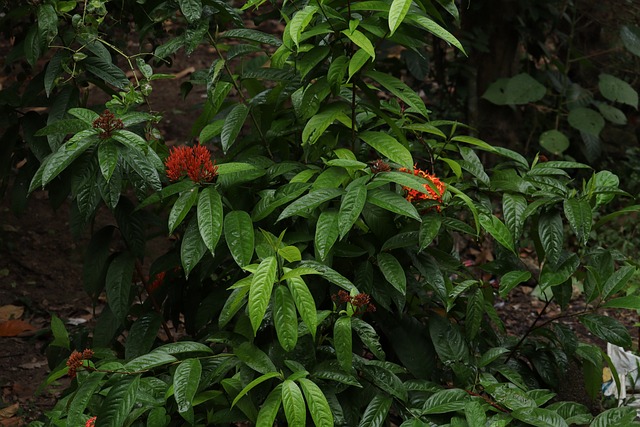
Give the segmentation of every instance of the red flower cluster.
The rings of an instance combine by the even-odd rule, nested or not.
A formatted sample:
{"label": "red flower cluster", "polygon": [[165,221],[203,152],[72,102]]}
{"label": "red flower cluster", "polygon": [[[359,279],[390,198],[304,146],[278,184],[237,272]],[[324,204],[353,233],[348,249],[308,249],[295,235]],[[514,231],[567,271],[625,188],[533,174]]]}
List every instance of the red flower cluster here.
{"label": "red flower cluster", "polygon": [[370,295],[365,293],[361,293],[351,297],[349,293],[343,290],[339,290],[337,295],[333,294],[331,298],[335,302],[345,303],[349,304],[353,306],[355,314],[361,314],[365,312],[376,312],[376,307],[371,301]]}
{"label": "red flower cluster", "polygon": [[188,146],[172,147],[169,155],[165,162],[168,178],[172,181],[178,181],[186,176],[194,182],[198,183],[207,182],[211,182],[217,175],[217,166],[215,166],[211,159],[209,150],[205,147],[199,144],[194,146]]}
{"label": "red flower cluster", "polygon": [[150,283],[149,283],[147,287],[147,291],[150,295],[151,294],[157,290],[163,283],[165,279],[166,273],[165,271],[158,273],[155,276],[154,280]]}
{"label": "red flower cluster", "polygon": [[413,174],[426,179],[430,181],[435,189],[431,186],[425,183],[424,187],[428,194],[423,193],[407,187],[402,187],[406,192],[406,198],[409,202],[427,200],[433,200],[442,203],[442,197],[446,189],[445,184],[438,178],[434,175],[428,173],[414,166],[414,170],[410,171],[405,168],[400,168],[399,171]]}
{"label": "red flower cluster", "polygon": [[69,357],[66,363],[68,367],[68,374],[71,378],[75,378],[76,374],[78,368],[82,367],[84,360],[88,360],[93,357],[94,353],[91,349],[85,349],[82,353],[75,350],[72,353]]}
{"label": "red flower cluster", "polygon": [[389,165],[389,164],[380,159],[375,160],[369,163],[370,165],[371,171],[374,173],[389,172],[391,169]]}
{"label": "red flower cluster", "polygon": [[115,118],[115,115],[108,110],[104,110],[104,112],[98,118],[93,121],[92,126],[97,129],[102,129],[102,132],[98,135],[100,139],[107,139],[112,136],[112,132],[116,130],[123,129],[124,125],[121,119]]}
{"label": "red flower cluster", "polygon": [[94,416],[87,420],[85,427],[94,427],[96,422],[97,416]]}

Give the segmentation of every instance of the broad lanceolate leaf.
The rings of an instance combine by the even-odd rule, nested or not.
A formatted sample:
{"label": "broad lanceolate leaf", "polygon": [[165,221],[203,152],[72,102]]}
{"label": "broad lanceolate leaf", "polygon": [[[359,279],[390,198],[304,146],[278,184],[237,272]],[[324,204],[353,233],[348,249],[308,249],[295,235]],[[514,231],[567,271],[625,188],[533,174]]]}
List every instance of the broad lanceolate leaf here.
{"label": "broad lanceolate leaf", "polygon": [[226,118],[221,133],[221,140],[223,151],[225,154],[235,141],[240,132],[249,113],[249,108],[247,105],[240,103],[235,106],[229,113]]}
{"label": "broad lanceolate leaf", "polygon": [[526,200],[523,195],[516,194],[504,193],[502,203],[504,220],[505,224],[515,239],[519,238],[522,232],[524,224],[524,212],[527,206]]}
{"label": "broad lanceolate leaf", "polygon": [[323,262],[327,257],[331,249],[339,237],[338,220],[338,213],[334,210],[323,210],[320,214],[316,226],[314,242],[319,257]]}
{"label": "broad lanceolate leaf", "polygon": [[357,29],[352,31],[350,30],[343,30],[342,33],[348,37],[352,42],[366,52],[370,57],[375,59],[375,48],[369,38]]}
{"label": "broad lanceolate leaf", "polygon": [[485,214],[479,216],[480,225],[488,232],[492,235],[497,242],[515,254],[514,239],[507,226],[494,215],[483,215]]}
{"label": "broad lanceolate leaf", "polygon": [[250,264],[253,256],[255,240],[253,225],[250,215],[244,211],[233,211],[228,213],[224,218],[224,234],[227,245],[236,263],[241,267]]}
{"label": "broad lanceolate leaf", "polygon": [[382,132],[364,131],[358,135],[362,140],[381,154],[390,160],[410,170],[413,168],[413,159],[408,149],[390,135]]}
{"label": "broad lanceolate leaf", "polygon": [[603,300],[607,298],[614,295],[622,290],[626,284],[636,272],[636,268],[632,266],[623,266],[611,275],[607,278],[602,288],[602,294]]}
{"label": "broad lanceolate leaf", "polygon": [[[375,71],[369,71],[365,74],[377,82],[425,118],[428,118],[429,111],[427,109],[423,101],[417,93],[402,81],[388,74]],[[410,5],[412,0],[394,0],[394,3],[406,1]]]}
{"label": "broad lanceolate leaf", "polygon": [[380,207],[394,213],[412,218],[421,221],[421,217],[415,207],[403,197],[396,193],[386,190],[377,189],[368,191],[367,198],[367,202]]}
{"label": "broad lanceolate leaf", "polygon": [[563,231],[562,220],[558,212],[548,212],[550,213],[545,213],[540,216],[538,226],[538,231],[541,243],[544,250],[546,259],[554,265],[558,262],[562,250],[564,233]]}
{"label": "broad lanceolate leaf", "polygon": [[207,248],[205,243],[202,239],[198,226],[196,218],[193,218],[189,223],[182,239],[181,248],[181,260],[183,269],[187,278],[192,270],[200,261],[206,252]]}
{"label": "broad lanceolate leaf", "polygon": [[147,353],[151,350],[162,322],[162,318],[156,311],[148,311],[134,322],[130,329],[125,345],[125,359],[131,359]]}
{"label": "broad lanceolate leaf", "polygon": [[110,389],[97,414],[96,427],[113,427],[125,425],[125,420],[133,408],[136,402],[136,398],[140,381],[140,375],[126,376],[114,384]]}
{"label": "broad lanceolate leaf", "polygon": [[352,340],[351,317],[347,316],[341,316],[336,321],[334,327],[334,347],[336,352],[336,356],[340,365],[347,373],[351,373],[352,365]]}
{"label": "broad lanceolate leaf", "polygon": [[[633,426],[638,424],[634,422],[636,415],[636,409],[633,407],[620,407],[614,408],[605,411],[596,416],[590,426],[591,427],[602,427],[625,426]],[[639,57],[640,53],[638,53]]]}
{"label": "broad lanceolate leaf", "polygon": [[392,403],[392,398],[383,393],[377,393],[370,402],[365,410],[365,411],[358,427],[380,427],[384,426],[388,414]]}
{"label": "broad lanceolate leaf", "polygon": [[131,288],[135,262],[134,256],[130,252],[125,252],[118,255],[111,263],[107,271],[106,282],[106,290],[108,303],[113,313],[120,322],[124,321],[129,311],[130,306]]}
{"label": "broad lanceolate leaf", "polygon": [[290,34],[291,39],[298,47],[299,45],[300,36],[306,27],[311,21],[318,10],[318,6],[312,5],[307,5],[301,10],[296,13],[291,20],[288,25],[288,30]]}
{"label": "broad lanceolate leaf", "polygon": [[621,347],[628,348],[632,346],[631,338],[627,329],[615,319],[606,316],[594,314],[588,314],[580,317],[580,321],[593,333],[600,338],[608,342]]}
{"label": "broad lanceolate leaf", "polygon": [[298,323],[294,301],[288,288],[283,285],[278,285],[275,291],[273,311],[273,318],[278,340],[283,349],[288,352],[294,349],[297,342],[298,334]]}
{"label": "broad lanceolate leaf", "polygon": [[170,354],[157,352],[151,352],[133,359],[124,365],[123,370],[127,372],[137,373],[143,371],[150,370],[154,368],[172,363],[177,362],[176,358]]}
{"label": "broad lanceolate leaf", "polygon": [[339,117],[348,111],[348,106],[341,103],[335,103],[329,105],[310,119],[308,121],[302,133],[302,144],[314,144],[324,133],[327,128]]}
{"label": "broad lanceolate leaf", "polygon": [[298,381],[301,387],[309,408],[309,411],[316,427],[330,427],[334,426],[334,419],[330,407],[326,398],[321,389],[312,381],[306,378],[300,378]]}
{"label": "broad lanceolate leaf", "polygon": [[380,343],[379,336],[373,327],[362,319],[356,317],[352,317],[352,324],[353,330],[355,330],[360,339],[373,354],[377,358],[380,360],[385,360],[385,353]]}
{"label": "broad lanceolate leaf", "polygon": [[465,390],[457,389],[446,389],[438,392],[428,398],[423,405],[423,414],[439,414],[462,410],[464,409],[469,398],[469,394]]}
{"label": "broad lanceolate leaf", "polygon": [[565,216],[581,244],[586,244],[592,227],[592,210],[589,202],[583,199],[573,198],[565,199],[564,204],[564,210]]}
{"label": "broad lanceolate leaf", "polygon": [[282,384],[278,384],[269,394],[265,400],[258,415],[256,423],[256,427],[273,427],[276,417],[282,402]]}
{"label": "broad lanceolate leaf", "polygon": [[256,334],[266,312],[271,296],[274,283],[276,278],[277,268],[277,262],[276,257],[271,256],[264,259],[260,264],[253,277],[249,293],[248,307],[250,320],[255,334]]}
{"label": "broad lanceolate leaf", "polygon": [[193,188],[180,194],[180,195],[172,207],[169,216],[168,222],[169,234],[173,233],[177,227],[181,224],[198,198],[198,188]]}
{"label": "broad lanceolate leaf", "polygon": [[244,363],[252,369],[262,374],[265,374],[277,371],[275,366],[266,353],[265,353],[252,343],[248,342],[244,342],[234,348],[235,355]]}
{"label": "broad lanceolate leaf", "polygon": [[528,271],[512,271],[507,273],[501,278],[500,282],[500,286],[499,290],[500,296],[504,298],[509,292],[519,284],[528,281],[531,277],[531,273]]}
{"label": "broad lanceolate leaf", "polygon": [[341,239],[351,230],[351,228],[358,218],[366,202],[367,190],[363,184],[358,185],[353,185],[348,188],[346,193],[343,195],[338,215],[338,227]]}
{"label": "broad lanceolate leaf", "polygon": [[203,7],[201,0],[178,0],[179,7],[182,13],[189,23],[192,23],[199,19],[202,13]]}
{"label": "broad lanceolate leaf", "polygon": [[85,378],[76,391],[68,408],[67,425],[82,425],[85,416],[84,412],[90,400],[101,384],[103,377],[107,374],[104,372],[99,372],[91,372],[87,378]]}
{"label": "broad lanceolate leaf", "polygon": [[635,310],[640,310],[640,296],[632,295],[622,297],[613,299],[608,301],[601,306],[604,308],[617,308]]}
{"label": "broad lanceolate leaf", "polygon": [[192,408],[194,398],[199,386],[202,371],[202,367],[199,359],[195,358],[190,358],[182,361],[175,370],[173,381],[174,391],[174,395],[178,408],[178,412],[184,417],[187,412]]}
{"label": "broad lanceolate leaf", "polygon": [[392,36],[404,19],[411,5],[412,0],[393,0],[389,10],[389,14],[388,23],[390,32],[390,36]]}
{"label": "broad lanceolate leaf", "polygon": [[445,362],[465,361],[468,360],[469,350],[467,345],[457,327],[455,326],[446,318],[435,315],[429,318],[429,332],[435,348],[440,358]]}
{"label": "broad lanceolate leaf", "polygon": [[270,373],[264,374],[250,382],[249,384],[242,389],[234,399],[231,406],[232,407],[245,395],[251,390],[258,385],[270,379],[277,377],[281,377],[281,374],[278,372],[268,372]]}
{"label": "broad lanceolate leaf", "polygon": [[94,129],[87,129],[76,134],[72,137],[61,147],[49,157],[44,165],[41,178],[42,182],[42,187],[46,185],[64,170],[79,156],[90,147],[99,141],[96,130]]}
{"label": "broad lanceolate leaf", "polygon": [[306,325],[314,339],[317,327],[317,312],[315,302],[312,295],[303,279],[299,277],[293,277],[286,280],[290,292],[302,320]]}
{"label": "broad lanceolate leaf", "polygon": [[323,203],[343,194],[343,190],[336,188],[326,188],[313,191],[297,200],[285,208],[278,218],[279,221],[288,217],[309,211]]}
{"label": "broad lanceolate leaf", "polygon": [[620,37],[626,49],[637,56],[640,56],[640,28],[636,26],[630,25],[623,25],[620,30]]}
{"label": "broad lanceolate leaf", "polygon": [[295,382],[287,379],[282,385],[282,402],[287,421],[289,426],[302,426],[306,425],[306,409],[304,399],[301,390]]}
{"label": "broad lanceolate leaf", "polygon": [[406,17],[407,20],[414,25],[420,27],[433,34],[439,38],[453,45],[466,55],[466,53],[462,45],[457,38],[434,21],[428,17],[414,13],[408,13]]}
{"label": "broad lanceolate leaf", "polygon": [[214,186],[208,186],[201,191],[198,199],[197,210],[198,226],[202,239],[213,256],[215,249],[222,233],[223,223],[223,208],[220,195]]}
{"label": "broad lanceolate leaf", "polygon": [[98,147],[98,158],[101,172],[106,181],[109,182],[114,171],[118,163],[119,155],[119,151],[117,145],[110,141],[105,141]]}
{"label": "broad lanceolate leaf", "polygon": [[428,247],[438,234],[442,223],[442,218],[438,215],[427,215],[422,218],[423,220],[420,226],[419,235],[419,251],[421,251]]}
{"label": "broad lanceolate leaf", "polygon": [[378,266],[387,281],[399,292],[404,296],[406,292],[406,276],[403,268],[399,261],[392,254],[382,252],[378,254],[377,258]]}

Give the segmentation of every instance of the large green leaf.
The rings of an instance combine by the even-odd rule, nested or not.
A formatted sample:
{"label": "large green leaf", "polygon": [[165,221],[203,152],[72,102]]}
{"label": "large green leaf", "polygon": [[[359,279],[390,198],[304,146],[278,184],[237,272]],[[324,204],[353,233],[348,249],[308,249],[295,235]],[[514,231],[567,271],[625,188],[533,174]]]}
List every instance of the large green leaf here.
{"label": "large green leaf", "polygon": [[117,145],[110,141],[106,141],[99,145],[98,152],[98,158],[101,172],[106,181],[109,182],[118,163],[119,157],[119,151]]}
{"label": "large green leaf", "polygon": [[340,103],[334,103],[327,106],[321,111],[309,119],[302,132],[302,140],[303,144],[314,144],[324,133],[327,128],[340,116],[345,114],[348,110],[347,105]]}
{"label": "large green leaf", "polygon": [[461,410],[465,408],[469,398],[469,394],[465,390],[455,389],[447,389],[439,391],[428,398],[423,405],[423,414],[439,414]]}
{"label": "large green leaf", "polygon": [[560,415],[553,411],[543,408],[520,408],[513,411],[511,414],[514,418],[533,426],[542,427],[568,427],[568,425],[564,419]]}
{"label": "large green leaf", "polygon": [[375,48],[370,39],[364,34],[360,31],[356,29],[352,31],[350,30],[343,30],[342,33],[352,42],[366,52],[370,57],[375,59]]}
{"label": "large green leaf", "polygon": [[422,222],[420,226],[419,235],[419,252],[427,248],[437,236],[441,227],[442,221],[441,217],[438,215],[427,215],[422,218]]}
{"label": "large green leaf", "polygon": [[569,148],[570,142],[566,135],[558,130],[553,129],[544,132],[540,135],[539,140],[541,147],[556,155],[560,155]]}
{"label": "large green leaf", "polygon": [[429,327],[430,335],[436,351],[443,362],[467,361],[469,357],[469,349],[462,335],[456,326],[454,325],[446,318],[435,315],[430,317],[429,322]]}
{"label": "large green leaf", "polygon": [[272,378],[281,377],[281,374],[278,372],[271,372],[264,374],[257,378],[252,381],[239,392],[234,399],[231,406],[232,408],[241,398],[258,385]]}
{"label": "large green leaf", "polygon": [[[425,118],[428,118],[429,111],[427,109],[423,101],[417,93],[402,81],[388,74],[375,71],[368,71],[366,75],[377,82]],[[410,6],[412,0],[394,0],[394,3],[407,1]]]}
{"label": "large green leaf", "polygon": [[382,252],[377,255],[377,262],[380,270],[387,281],[399,292],[404,296],[406,292],[406,276],[403,268],[397,258],[390,254]]}
{"label": "large green leaf", "polygon": [[196,218],[193,218],[188,225],[183,236],[180,251],[182,266],[186,277],[188,277],[191,272],[200,261],[208,249],[201,236]]}
{"label": "large green leaf", "polygon": [[314,15],[316,14],[319,8],[315,5],[306,5],[303,9],[298,11],[293,17],[289,23],[287,27],[292,41],[294,42],[296,46],[299,46],[300,36],[304,30],[312,20]]}
{"label": "large green leaf", "polygon": [[190,358],[182,361],[176,368],[173,379],[174,395],[178,408],[178,412],[188,421],[192,422],[193,415],[189,416],[187,415],[192,407],[194,398],[199,386],[202,370],[202,366],[199,359],[195,358]]}
{"label": "large green leaf", "polygon": [[406,15],[406,20],[415,26],[420,27],[454,46],[466,55],[466,53],[461,43],[456,37],[433,20],[426,16],[411,12]]}
{"label": "large green leaf", "polygon": [[282,401],[282,384],[278,384],[268,395],[263,404],[258,415],[256,423],[256,427],[273,427]]}
{"label": "large green leaf", "polygon": [[352,327],[362,342],[373,354],[377,359],[384,360],[386,356],[381,344],[380,343],[380,339],[377,333],[373,327],[362,319],[356,317],[352,317]]}
{"label": "large green leaf", "polygon": [[350,373],[352,368],[352,340],[351,317],[347,316],[341,316],[335,322],[333,331],[334,333],[334,345],[336,356],[341,367],[348,373]]}
{"label": "large green leaf", "polygon": [[601,306],[604,308],[614,308],[634,310],[640,310],[640,296],[634,295],[627,296],[612,299],[606,302]]}
{"label": "large green leaf", "polygon": [[631,25],[623,25],[620,29],[620,37],[626,49],[637,56],[640,56],[640,27],[635,26]]}
{"label": "large green leaf", "polygon": [[609,297],[614,295],[622,290],[626,284],[636,272],[636,268],[632,266],[622,266],[607,278],[605,282],[602,287],[602,298],[605,299]]}
{"label": "large green leaf", "polygon": [[628,348],[632,345],[631,337],[627,329],[615,319],[606,316],[594,314],[589,314],[580,316],[579,320],[583,324],[595,335],[609,343],[622,347]]}
{"label": "large green leaf", "polygon": [[286,417],[289,426],[306,426],[306,409],[303,395],[299,387],[294,381],[287,379],[282,383],[282,403]]}
{"label": "large green leaf", "polygon": [[131,294],[131,286],[133,277],[135,262],[134,256],[130,252],[125,252],[118,255],[111,263],[107,271],[106,280],[106,291],[108,303],[113,313],[120,322],[124,322],[130,308]]}
{"label": "large green leaf", "polygon": [[515,254],[514,239],[508,227],[494,215],[485,215],[483,214],[479,216],[480,224],[486,231],[490,233],[499,244],[508,249]]}
{"label": "large green leaf", "polygon": [[227,298],[219,316],[218,322],[220,328],[223,328],[247,302],[247,295],[250,289],[251,277],[250,275],[247,279],[248,285],[234,289],[231,294]]}
{"label": "large green leaf", "polygon": [[125,359],[131,359],[147,353],[151,350],[162,322],[162,318],[156,311],[149,311],[136,320],[131,327],[125,344]]}
{"label": "large green leaf", "polygon": [[503,298],[514,288],[519,284],[528,281],[531,277],[531,273],[528,271],[511,271],[502,276],[500,283],[499,294]]}
{"label": "large green leaf", "polygon": [[366,407],[358,427],[383,427],[390,409],[393,401],[392,398],[382,393],[377,393]]}
{"label": "large green leaf", "polygon": [[609,409],[597,415],[589,426],[590,427],[599,427],[636,426],[640,425],[635,420],[637,415],[636,408],[630,406],[626,407],[621,407]]}
{"label": "large green leaf", "polygon": [[367,198],[367,202],[380,207],[394,213],[412,218],[421,221],[421,218],[416,208],[403,197],[396,193],[386,190],[378,189],[368,191]]}
{"label": "large green leaf", "polygon": [[563,229],[562,220],[558,212],[549,212],[541,215],[538,224],[538,232],[544,253],[547,260],[553,264],[557,264],[562,250],[564,233]]}
{"label": "large green leaf", "polygon": [[313,191],[297,200],[285,208],[276,221],[280,221],[288,217],[311,211],[313,209],[323,203],[343,194],[345,192],[341,189],[335,188],[325,188]]}
{"label": "large green leaf", "polygon": [[320,259],[325,261],[331,249],[339,237],[338,220],[338,213],[334,210],[323,210],[320,214],[317,220],[314,241],[315,247]]}
{"label": "large green leaf", "polygon": [[292,350],[296,345],[298,337],[298,323],[296,313],[296,309],[294,301],[288,288],[283,285],[278,285],[275,290],[273,312],[273,318],[278,340],[283,349],[288,352]]}
{"label": "large green leaf", "polygon": [[95,371],[97,372],[91,372],[81,383],[75,393],[68,408],[67,419],[67,425],[81,425],[85,418],[84,412],[90,400],[97,391],[102,382],[103,377],[107,374],[104,372]]}
{"label": "large green leaf", "polygon": [[192,23],[199,19],[201,15],[203,10],[203,6],[201,0],[177,0],[180,7],[180,10],[189,23]]}
{"label": "large green leaf", "polygon": [[309,411],[316,427],[330,427],[334,426],[334,419],[328,402],[322,390],[312,381],[306,378],[300,378],[298,381],[305,397],[309,408]]}
{"label": "large green leaf", "polygon": [[[223,209],[221,197],[214,186],[210,186],[203,189],[200,193],[197,205],[197,214],[198,226],[202,239],[213,256],[218,242],[222,233],[223,223]],[[253,251],[253,246],[250,250]]]}
{"label": "large green leaf", "polygon": [[569,124],[574,128],[589,135],[598,136],[604,127],[605,125],[604,119],[601,114],[589,108],[582,107],[573,109],[569,112],[568,119]]}
{"label": "large green leaf", "polygon": [[241,130],[249,113],[249,107],[241,103],[235,106],[229,113],[226,118],[221,133],[221,140],[223,151],[225,154],[235,141]]}
{"label": "large green leaf", "polygon": [[67,142],[48,158],[43,167],[41,179],[41,185],[44,186],[56,177],[64,170],[78,157],[90,147],[99,141],[95,129],[88,129],[80,132],[71,137]]}
{"label": "large green leaf", "polygon": [[341,203],[338,215],[338,228],[341,239],[347,234],[360,215],[365,205],[367,196],[367,190],[363,183],[355,183],[349,187],[346,192],[342,197]]}
{"label": "large green leaf", "polygon": [[247,212],[238,210],[229,212],[224,218],[224,234],[227,245],[236,263],[241,267],[248,265],[251,261],[253,256],[255,240],[253,225],[250,215]]}
{"label": "large green leaf", "polygon": [[124,72],[117,66],[111,62],[103,58],[95,57],[92,56],[85,59],[82,63],[87,71],[102,80],[106,83],[116,87],[119,89],[125,89],[130,83]]}
{"label": "large green leaf", "polygon": [[413,159],[410,151],[393,137],[391,135],[381,132],[365,131],[358,134],[362,140],[381,154],[390,160],[410,170],[413,168]]}
{"label": "large green leaf", "polygon": [[221,38],[236,38],[248,40],[258,43],[271,45],[276,47],[281,45],[282,41],[276,37],[270,34],[265,33],[257,30],[246,28],[235,28],[226,31],[219,36]]}
{"label": "large green leaf", "polygon": [[234,347],[234,354],[243,362],[252,369],[262,374],[267,374],[271,372],[276,372],[277,370],[275,366],[266,353],[265,353],[252,343],[248,342],[244,342],[239,345]]}
{"label": "large green leaf", "polygon": [[389,36],[392,36],[400,25],[404,19],[412,3],[412,0],[393,0],[390,7],[389,12],[388,24],[390,32]]}
{"label": "large green leaf", "polygon": [[546,95],[546,87],[533,78],[527,73],[522,73],[510,78],[504,78],[492,83],[483,95],[484,98],[497,105],[523,105],[541,100]]}
{"label": "large green leaf", "polygon": [[192,188],[183,192],[182,192],[172,207],[169,215],[168,222],[169,234],[173,233],[175,230],[182,222],[198,199],[198,188]]}
{"label": "large green leaf", "polygon": [[505,193],[503,195],[502,206],[504,221],[505,224],[508,228],[515,239],[519,238],[522,232],[525,220],[524,213],[527,206],[527,202],[523,195],[517,194]]}
{"label": "large green leaf", "polygon": [[603,73],[599,77],[599,89],[601,94],[607,99],[613,102],[617,102],[632,106],[637,109],[638,107],[638,93],[630,84],[612,75]]}
{"label": "large green leaf", "polygon": [[312,295],[303,279],[299,277],[293,277],[286,280],[290,292],[302,320],[306,325],[315,340],[315,336],[317,327],[317,312],[315,302]]}
{"label": "large green leaf", "polygon": [[157,367],[177,362],[176,358],[170,354],[166,353],[153,351],[153,352],[145,354],[134,359],[125,364],[123,368],[123,371],[135,373],[150,370]]}
{"label": "large green leaf", "polygon": [[112,386],[97,413],[96,427],[120,427],[125,425],[125,420],[135,405],[137,393],[140,381],[140,375],[122,377]]}
{"label": "large green leaf", "polygon": [[589,202],[583,199],[575,198],[570,198],[564,200],[564,214],[576,235],[576,236],[581,244],[586,244],[592,227],[592,210]]}
{"label": "large green leaf", "polygon": [[276,257],[271,256],[262,260],[253,277],[249,293],[248,305],[249,315],[255,335],[258,329],[261,324],[267,309],[271,297],[272,291],[276,276],[278,266]]}

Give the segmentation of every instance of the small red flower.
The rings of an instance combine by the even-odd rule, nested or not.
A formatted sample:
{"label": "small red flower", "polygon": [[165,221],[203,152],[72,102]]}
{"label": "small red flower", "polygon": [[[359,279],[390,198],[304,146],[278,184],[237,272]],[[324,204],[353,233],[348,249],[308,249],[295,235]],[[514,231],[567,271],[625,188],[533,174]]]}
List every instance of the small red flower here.
{"label": "small red flower", "polygon": [[93,128],[100,129],[103,131],[98,135],[100,139],[107,139],[112,136],[112,132],[116,130],[123,129],[124,125],[121,119],[115,117],[115,115],[107,109],[98,118],[94,120],[92,124]]}
{"label": "small red flower", "polygon": [[96,422],[97,416],[94,416],[87,420],[85,427],[94,427]]}
{"label": "small red flower", "polygon": [[188,146],[172,147],[169,155],[165,162],[167,175],[170,181],[178,181],[186,176],[194,182],[198,183],[209,182],[213,181],[217,174],[217,168],[212,161],[209,150],[205,147],[199,144],[194,146]]}
{"label": "small red flower", "polygon": [[331,297],[332,301],[341,303],[341,305],[345,303],[351,305],[354,310],[354,314],[361,314],[365,312],[376,312],[376,307],[371,301],[371,296],[365,293],[360,293],[352,297],[345,290],[340,290],[337,295],[333,294]]}
{"label": "small red flower", "polygon": [[428,180],[432,183],[434,188],[427,184],[423,185],[428,194],[426,194],[407,187],[402,188],[407,192],[405,197],[409,202],[427,200],[433,200],[439,203],[442,203],[442,197],[446,190],[445,184],[438,178],[434,175],[428,173],[414,166],[414,170],[410,171],[405,168],[400,168],[399,171],[413,174]]}
{"label": "small red flower", "polygon": [[154,280],[150,283],[149,283],[147,287],[147,291],[150,295],[151,294],[157,290],[163,283],[165,279],[166,273],[167,272],[161,272],[156,274]]}
{"label": "small red flower", "polygon": [[75,378],[78,368],[82,367],[84,360],[88,360],[93,357],[94,353],[91,349],[85,349],[82,353],[75,350],[71,353],[66,363],[68,367],[68,374],[71,379]]}

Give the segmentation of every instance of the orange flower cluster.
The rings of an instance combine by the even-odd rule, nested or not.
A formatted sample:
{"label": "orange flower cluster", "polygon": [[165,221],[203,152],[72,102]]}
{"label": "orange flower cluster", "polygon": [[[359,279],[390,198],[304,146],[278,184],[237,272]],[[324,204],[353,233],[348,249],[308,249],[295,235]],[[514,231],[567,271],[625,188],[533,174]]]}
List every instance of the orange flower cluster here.
{"label": "orange flower cluster", "polygon": [[78,368],[82,367],[84,360],[88,360],[93,357],[94,353],[91,349],[85,349],[82,353],[75,350],[72,353],[69,357],[66,363],[68,367],[68,374],[71,378],[75,378],[76,374]]}
{"label": "orange flower cluster", "polygon": [[85,427],[94,427],[96,422],[97,416],[94,416],[87,420]]}
{"label": "orange flower cluster", "polygon": [[188,146],[172,147],[169,155],[165,162],[168,178],[172,181],[178,181],[186,176],[194,182],[198,183],[209,182],[213,181],[217,174],[217,168],[212,161],[209,150],[205,147],[199,144],[194,146]]}
{"label": "orange flower cluster", "polygon": [[351,297],[349,293],[343,290],[339,290],[337,295],[333,294],[331,298],[335,302],[345,303],[349,304],[353,306],[355,314],[361,314],[365,312],[376,312],[376,307],[371,301],[370,295],[363,293],[358,294],[353,297]]}
{"label": "orange flower cluster", "polygon": [[92,124],[93,128],[102,129],[102,132],[98,135],[100,139],[107,139],[112,136],[112,132],[116,130],[123,129],[124,125],[121,119],[115,118],[115,115],[108,110],[104,110],[104,112],[98,118],[94,120]]}
{"label": "orange flower cluster", "polygon": [[427,184],[423,185],[428,194],[423,193],[407,187],[402,187],[406,192],[406,198],[409,202],[427,200],[433,200],[442,203],[442,197],[446,189],[445,184],[437,177],[414,166],[414,170],[411,171],[406,168],[400,168],[399,171],[413,174],[428,180],[432,183],[434,188]]}

